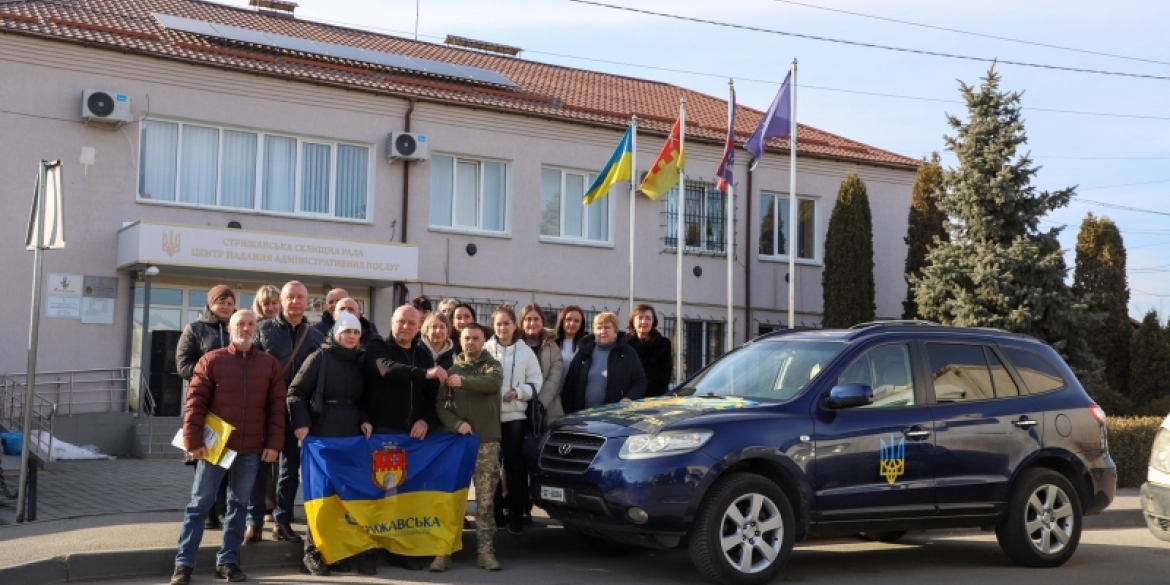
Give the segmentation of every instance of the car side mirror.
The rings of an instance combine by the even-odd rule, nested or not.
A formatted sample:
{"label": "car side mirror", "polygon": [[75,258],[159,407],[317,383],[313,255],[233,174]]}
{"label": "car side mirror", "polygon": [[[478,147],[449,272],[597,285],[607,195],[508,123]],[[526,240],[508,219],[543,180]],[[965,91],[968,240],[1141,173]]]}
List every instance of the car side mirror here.
{"label": "car side mirror", "polygon": [[871,386],[864,384],[843,384],[832,388],[826,400],[826,406],[831,409],[841,409],[869,405],[873,403],[873,391]]}

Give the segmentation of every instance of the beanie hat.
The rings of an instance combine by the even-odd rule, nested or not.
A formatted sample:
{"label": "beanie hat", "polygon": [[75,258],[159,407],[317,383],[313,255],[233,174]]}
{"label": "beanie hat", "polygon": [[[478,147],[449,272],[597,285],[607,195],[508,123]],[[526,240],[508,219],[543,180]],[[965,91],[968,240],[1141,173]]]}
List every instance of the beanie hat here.
{"label": "beanie hat", "polygon": [[343,332],[347,330],[356,330],[360,333],[362,329],[360,321],[355,315],[347,312],[340,312],[335,319],[335,323],[332,331],[332,335],[335,339]]}
{"label": "beanie hat", "polygon": [[233,299],[233,301],[237,300],[234,291],[227,285],[220,284],[211,288],[207,296],[209,306],[224,298],[229,297]]}

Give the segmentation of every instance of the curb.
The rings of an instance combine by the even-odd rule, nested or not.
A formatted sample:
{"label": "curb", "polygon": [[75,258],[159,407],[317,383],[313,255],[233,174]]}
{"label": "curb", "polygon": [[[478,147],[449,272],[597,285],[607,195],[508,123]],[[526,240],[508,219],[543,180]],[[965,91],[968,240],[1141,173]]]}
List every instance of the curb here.
{"label": "curb", "polygon": [[[173,571],[176,551],[174,547],[134,550],[76,553],[4,568],[0,568],[0,583],[32,585],[88,581],[97,581],[169,576]],[[257,544],[240,547],[240,563],[246,570],[259,569],[295,569],[300,567],[304,544],[272,541],[265,541]],[[537,539],[497,538],[497,551],[521,551],[531,553],[543,549],[560,548],[577,545],[572,535],[563,530],[547,533],[548,528],[559,527],[559,524],[539,517],[532,528],[542,529]],[[1084,518],[1084,529],[1099,529],[1145,527],[1144,516],[1140,510],[1130,509],[1107,510],[1098,515]],[[210,573],[214,565],[218,545],[204,545],[198,549],[196,574]],[[464,551],[475,549],[475,531],[464,529]]]}

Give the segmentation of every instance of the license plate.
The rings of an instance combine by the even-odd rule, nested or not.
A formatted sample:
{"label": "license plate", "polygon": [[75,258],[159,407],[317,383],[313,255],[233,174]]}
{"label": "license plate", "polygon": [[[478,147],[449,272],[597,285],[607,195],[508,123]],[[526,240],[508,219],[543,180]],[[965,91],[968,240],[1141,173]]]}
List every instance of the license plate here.
{"label": "license plate", "polygon": [[544,500],[556,502],[565,503],[565,496],[564,489],[555,487],[541,486],[540,489],[540,497]]}

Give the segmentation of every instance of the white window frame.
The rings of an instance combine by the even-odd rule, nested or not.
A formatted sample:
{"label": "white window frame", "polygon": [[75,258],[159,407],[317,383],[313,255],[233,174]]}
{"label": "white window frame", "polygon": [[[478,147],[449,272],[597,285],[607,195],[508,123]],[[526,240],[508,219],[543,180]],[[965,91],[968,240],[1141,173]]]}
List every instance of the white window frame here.
{"label": "white window frame", "polygon": [[[453,159],[452,170],[452,193],[450,225],[438,225],[431,223],[430,209],[427,214],[428,230],[438,232],[469,234],[510,239],[512,235],[512,212],[513,190],[512,164],[509,160],[486,157],[461,155],[443,152],[431,154],[432,164],[435,157],[448,157]],[[502,164],[504,168],[504,224],[503,231],[482,229],[484,209],[483,200],[484,195],[483,164],[488,162]],[[476,195],[477,199],[477,226],[473,227],[455,225],[454,217],[457,212],[454,199],[457,190],[458,164],[462,162],[473,162],[479,165],[478,180]],[[432,205],[434,196],[433,190],[434,186],[430,185],[428,192],[428,206]]]}
{"label": "white window frame", "polygon": [[[814,230],[813,237],[814,251],[813,258],[802,258],[797,255],[796,264],[819,266],[823,263],[824,246],[822,222],[822,198],[818,196],[797,194],[798,207],[800,201],[812,201],[814,208],[813,226]],[[789,254],[774,254],[768,255],[760,253],[758,237],[752,244],[756,255],[760,261],[773,262],[789,262]],[[784,201],[783,205],[789,205],[789,194],[785,192],[773,191],[760,191],[758,197],[770,196]],[[761,203],[756,221],[755,228],[759,230],[763,221],[765,209]],[[774,210],[773,226],[779,221],[780,207],[779,203]],[[773,238],[773,250],[778,250],[778,241],[779,232],[774,230]]]}
{"label": "white window frame", "polygon": [[[135,162],[136,182],[136,202],[144,204],[183,207],[246,214],[269,215],[362,224],[372,224],[374,215],[374,187],[376,146],[373,144],[324,138],[285,132],[268,131],[252,128],[176,118],[153,116],[139,120],[139,152]],[[212,205],[178,200],[182,193],[182,150],[184,126],[199,126],[217,129],[219,138],[216,168],[216,203]],[[141,148],[147,121],[178,124],[176,153],[175,201],[142,197]],[[256,134],[257,147],[253,207],[249,208],[223,205],[222,180],[225,131]],[[265,136],[293,139],[297,141],[293,211],[270,210],[263,207],[264,153]],[[365,218],[336,217],[337,161],[339,146],[352,146],[367,149]],[[305,142],[330,146],[329,211],[324,213],[301,211],[302,196],[301,185],[303,146]]]}
{"label": "white window frame", "polygon": [[[603,240],[597,240],[586,237],[565,236],[565,201],[567,197],[566,174],[581,175],[584,179],[584,187],[586,191],[595,179],[598,173],[553,165],[541,165],[541,172],[548,170],[559,171],[561,178],[560,194],[561,198],[558,229],[561,235],[555,236],[540,234],[539,239],[543,243],[566,244],[610,248],[614,248],[614,205],[612,201],[608,201],[606,223],[607,238]],[[590,230],[588,208],[586,205],[583,212],[585,219],[582,233],[587,234]],[[603,196],[609,200],[608,193]]]}
{"label": "white window frame", "polygon": [[[708,211],[707,198],[716,183],[698,179],[686,179],[691,183],[699,183],[711,187],[703,190],[699,225],[700,237],[698,246],[686,245],[683,254],[707,254],[717,256],[726,256],[726,231],[729,227],[728,217],[723,217],[723,250],[712,250],[705,248],[706,239],[702,236],[706,231],[710,218]],[[677,228],[677,216],[672,216],[669,212],[669,204],[672,196],[676,197],[680,196],[681,181],[661,198],[663,205],[663,215],[665,219],[663,236],[664,250],[677,253],[677,246],[670,246],[667,240],[670,229]],[[723,193],[724,200],[721,206],[721,213],[726,214],[726,200],[727,194]],[[685,234],[677,237],[685,243]],[[688,214],[694,213],[687,208],[682,211]]]}

